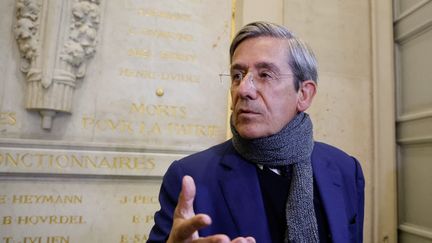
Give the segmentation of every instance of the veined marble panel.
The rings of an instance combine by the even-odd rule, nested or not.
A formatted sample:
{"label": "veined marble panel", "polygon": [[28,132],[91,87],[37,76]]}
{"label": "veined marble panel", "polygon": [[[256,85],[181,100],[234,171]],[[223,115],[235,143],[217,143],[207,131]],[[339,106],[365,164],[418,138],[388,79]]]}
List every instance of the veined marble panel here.
{"label": "veined marble panel", "polygon": [[[161,178],[172,161],[226,140],[228,91],[219,80],[219,73],[227,73],[229,69],[229,57],[228,53],[232,24],[232,1],[188,0],[160,0],[156,1],[126,0],[110,1],[106,0],[82,1],[77,4],[74,0],[1,0],[0,5],[0,105],[0,242],[15,243],[45,242],[86,243],[101,242],[126,243],[145,242],[153,222],[153,216],[159,205],[157,199]],[[51,73],[58,74],[56,65],[62,61],[54,57],[64,49],[64,39],[77,38],[81,35],[94,37],[97,41],[91,43],[92,57],[86,60],[86,65],[73,65],[78,75],[69,78],[75,88],[62,93],[48,85],[51,81],[34,77],[32,70],[22,71],[22,59],[28,44],[42,49],[47,59],[33,65],[46,69],[49,77]],[[41,109],[57,109],[53,101],[58,100],[56,96],[71,99],[70,108],[45,114],[54,117],[50,126],[42,126],[39,104],[52,105]],[[78,26],[62,26],[73,16],[75,25],[96,11],[101,14],[97,16],[97,32]],[[42,43],[35,45],[25,37],[39,20]],[[38,106],[33,109],[25,104],[29,100]],[[18,21],[16,15],[18,8],[24,20]],[[17,27],[21,38],[18,44],[16,38]],[[61,83],[58,76],[54,75],[53,82]],[[36,20],[30,25],[25,25],[30,18]],[[68,57],[76,57],[83,53],[72,53]],[[80,50],[77,45],[67,50]],[[35,18],[33,14],[41,14],[42,18]],[[79,31],[68,34],[71,29]],[[63,78],[69,74],[61,72]]]}
{"label": "veined marble panel", "polygon": [[[155,1],[121,0],[123,1],[100,1],[101,12],[94,55],[87,63],[84,77],[76,82],[71,114],[59,112],[54,116],[51,130],[42,129],[40,115],[34,111],[25,109],[25,96],[27,88],[25,74],[20,71],[20,54],[13,34],[14,22],[9,20],[8,26],[1,26],[1,52],[6,54],[0,58],[1,70],[5,70],[0,86],[2,90],[0,100],[0,138],[66,141],[73,146],[92,143],[120,144],[143,148],[154,147],[161,149],[197,151],[225,140],[226,130],[228,92],[220,82],[218,74],[228,72],[229,60],[228,53],[231,29],[231,1],[220,2],[199,0]],[[1,3],[3,12],[7,12],[7,16],[13,18],[14,1],[9,0]]]}
{"label": "veined marble panel", "polygon": [[0,180],[1,191],[0,196],[0,228],[1,242],[13,243],[48,242],[60,242],[64,243],[83,242],[102,242],[111,243],[145,242],[148,237],[148,233],[153,224],[153,214],[159,207],[157,198],[160,182],[151,180],[113,180],[81,178],[29,178],[18,180],[6,180],[4,178]]}

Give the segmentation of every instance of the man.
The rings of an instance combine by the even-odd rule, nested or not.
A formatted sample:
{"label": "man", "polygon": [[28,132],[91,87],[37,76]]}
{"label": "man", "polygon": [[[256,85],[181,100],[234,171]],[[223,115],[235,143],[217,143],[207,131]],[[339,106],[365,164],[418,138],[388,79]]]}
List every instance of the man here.
{"label": "man", "polygon": [[149,242],[293,242],[297,243],[326,242],[344,243],[351,242],[362,242],[364,206],[364,179],[360,165],[356,159],[333,147],[313,140],[311,119],[304,111],[309,107],[316,92],[317,70],[315,57],[306,44],[294,36],[285,27],[270,23],[256,22],[243,27],[233,40],[230,50],[231,66],[230,74],[232,103],[231,127],[233,139],[204,151],[174,162],[169,168],[164,177],[159,197],[161,208],[155,215],[155,224],[149,236]]}

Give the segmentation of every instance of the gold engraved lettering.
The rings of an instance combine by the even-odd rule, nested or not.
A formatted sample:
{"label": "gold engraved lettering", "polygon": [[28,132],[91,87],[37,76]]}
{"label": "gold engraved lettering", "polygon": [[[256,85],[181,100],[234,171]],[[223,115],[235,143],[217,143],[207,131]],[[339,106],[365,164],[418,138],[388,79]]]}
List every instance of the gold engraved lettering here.
{"label": "gold engraved lettering", "polygon": [[63,169],[67,168],[70,162],[69,159],[69,157],[65,155],[58,155],[57,157],[56,155],[55,163],[56,161],[57,168]]}
{"label": "gold engraved lettering", "polygon": [[44,237],[40,236],[36,236],[34,237],[24,237],[23,239],[23,243],[69,243],[70,241],[70,237],[68,236],[48,236]]}
{"label": "gold engraved lettering", "polygon": [[102,157],[94,156],[96,157],[84,156],[79,157],[75,156],[71,156],[74,158],[69,165],[70,168],[85,168],[104,169],[102,168],[111,169],[116,169],[139,170],[149,170],[155,168],[155,162],[154,158],[142,156],[144,157],[136,156],[138,157],[130,156],[117,156],[110,159],[106,157]]}
{"label": "gold engraved lettering", "polygon": [[190,21],[192,20],[192,16],[189,14],[185,14],[173,12],[161,11],[152,9],[148,9],[140,8],[142,9],[138,9],[138,13],[140,16],[151,17],[163,18],[173,20]]}
{"label": "gold engraved lettering", "polygon": [[148,239],[148,235],[146,234],[138,234],[128,235],[122,234],[120,238],[120,243],[145,243]]}
{"label": "gold engraved lettering", "polygon": [[137,224],[146,223],[144,224],[154,223],[154,216],[152,215],[147,215],[143,216],[139,215],[133,215],[132,218],[132,222],[133,224]]}
{"label": "gold engraved lettering", "polygon": [[138,195],[137,195],[133,197],[133,203],[136,204],[158,204],[158,201],[157,196]]}
{"label": "gold engraved lettering", "polygon": [[132,196],[125,196],[121,198],[119,202],[122,204],[159,204],[157,196],[141,195],[136,195]]}
{"label": "gold engraved lettering", "polygon": [[194,41],[194,37],[190,34],[181,33],[175,32],[164,31],[155,29],[139,28],[133,27],[129,27],[127,33],[132,36],[137,35],[147,36],[156,38],[161,39],[173,40],[174,41],[192,42]]}
{"label": "gold engraved lettering", "polygon": [[24,237],[24,242],[27,243],[37,243],[42,241],[42,237],[38,236],[40,237]]}
{"label": "gold engraved lettering", "polygon": [[141,133],[145,133],[146,129],[146,126],[144,122],[141,122],[139,126],[139,132]]}
{"label": "gold engraved lettering", "polygon": [[205,125],[191,124],[187,124],[169,123],[168,125],[168,129],[170,133],[170,134],[181,135],[191,136],[206,137],[216,137],[217,132],[218,130],[218,126],[212,125]]}
{"label": "gold engraved lettering", "polygon": [[31,197],[27,195],[18,196],[14,195],[12,199],[12,203],[15,204],[31,204]]}
{"label": "gold engraved lettering", "polygon": [[119,72],[119,75],[124,77],[133,78],[137,78],[155,80],[177,81],[182,82],[199,83],[199,77],[200,76],[191,74],[175,73],[155,72],[144,70],[136,70],[125,68],[121,68]]}
{"label": "gold engraved lettering", "polygon": [[189,54],[176,52],[168,51],[161,51],[159,54],[160,58],[164,60],[173,60],[185,62],[192,62],[196,61],[196,55],[194,54]]}
{"label": "gold engraved lettering", "polygon": [[[103,157],[101,161],[100,162],[99,167],[102,168],[109,168],[107,169],[111,168],[111,164],[110,163],[107,159],[108,158]],[[89,159],[89,161],[93,161],[91,162],[93,166],[94,165],[96,164],[93,162],[94,161]],[[117,158],[114,159],[117,160]]]}
{"label": "gold engraved lettering", "polygon": [[150,128],[149,134],[161,135],[159,134],[161,134],[161,130],[159,125],[160,124],[156,123],[154,124],[153,125],[151,129]]}
{"label": "gold engraved lettering", "polygon": [[82,204],[82,196],[74,195],[13,195],[12,199],[12,203],[15,204]]}
{"label": "gold engraved lettering", "polygon": [[0,204],[6,204],[6,199],[7,199],[6,195],[0,195]]}
{"label": "gold engraved lettering", "polygon": [[139,113],[144,114],[150,116],[156,116],[162,118],[168,117],[177,118],[186,118],[187,114],[186,109],[187,108],[183,106],[163,105],[156,105],[140,103],[132,103],[130,109],[130,113]]}
{"label": "gold engraved lettering", "polygon": [[147,58],[151,57],[151,51],[146,49],[133,48],[129,48],[127,52],[128,56],[132,57]]}
{"label": "gold engraved lettering", "polygon": [[[52,155],[44,154],[34,154],[35,155],[33,156],[37,158],[36,165],[37,163],[37,168],[42,168],[44,164],[45,159],[43,158],[46,157],[51,158],[51,161],[53,156]],[[52,162],[51,163],[52,165]]]}
{"label": "gold engraved lettering", "polygon": [[139,78],[148,79],[157,79],[157,74],[154,72],[149,71],[145,70],[133,70],[125,68],[121,68],[120,72],[120,76],[129,77]]}
{"label": "gold engraved lettering", "polygon": [[12,224],[12,217],[10,216],[3,216],[2,224],[4,225],[8,225]]}
{"label": "gold engraved lettering", "polygon": [[32,166],[30,162],[27,160],[30,155],[27,153],[23,154],[17,153],[18,154],[4,153],[6,154],[0,153],[0,168],[1,166],[8,167],[16,167],[14,168],[21,167],[29,168]]}
{"label": "gold engraved lettering", "polygon": [[140,222],[140,216],[138,215],[133,215],[132,218],[132,223],[135,224],[139,224]]}
{"label": "gold engraved lettering", "polygon": [[12,237],[3,237],[4,242],[6,243],[10,243],[14,242]]}
{"label": "gold engraved lettering", "polygon": [[16,117],[16,113],[12,112],[0,112],[0,125],[8,125],[12,126],[16,125],[17,120]]}
{"label": "gold engraved lettering", "polygon": [[145,220],[146,223],[153,223],[154,221],[154,215],[146,215]]}
{"label": "gold engraved lettering", "polygon": [[[62,154],[56,155],[39,153],[35,154],[25,153],[26,154],[15,153],[17,154],[6,153],[4,154],[0,153],[0,167],[23,168],[33,168],[44,169],[49,168],[62,170],[70,168],[87,169],[113,169],[136,170],[140,171],[145,170],[150,170],[154,169],[156,165],[154,157],[140,156],[115,156],[111,157],[67,154]],[[32,198],[27,200],[39,201],[44,200],[47,202],[52,199],[46,198]],[[25,203],[26,198],[16,199],[15,203]],[[58,202],[58,200],[54,200],[54,202]]]}
{"label": "gold engraved lettering", "polygon": [[161,74],[160,78],[163,80],[168,80],[179,81],[196,83],[199,82],[198,76],[190,74],[186,74],[170,73],[161,73]]}
{"label": "gold engraved lettering", "polygon": [[128,240],[128,236],[126,235],[121,235],[120,239],[120,243],[128,243],[129,241]]}
{"label": "gold engraved lettering", "polygon": [[86,223],[83,218],[83,216],[67,215],[51,215],[47,216],[43,215],[45,216],[18,216],[16,219],[16,223],[20,225],[38,225],[42,224],[57,225],[69,225],[84,224]]}
{"label": "gold engraved lettering", "polygon": [[126,204],[128,202],[128,198],[129,197],[125,196],[119,201],[121,205],[122,204]]}
{"label": "gold engraved lettering", "polygon": [[96,128],[97,130],[106,131],[115,131],[123,133],[127,132],[127,133],[131,134],[134,132],[132,126],[131,122],[124,120],[101,119],[96,119],[91,117],[83,117],[82,120],[82,124],[83,128]]}

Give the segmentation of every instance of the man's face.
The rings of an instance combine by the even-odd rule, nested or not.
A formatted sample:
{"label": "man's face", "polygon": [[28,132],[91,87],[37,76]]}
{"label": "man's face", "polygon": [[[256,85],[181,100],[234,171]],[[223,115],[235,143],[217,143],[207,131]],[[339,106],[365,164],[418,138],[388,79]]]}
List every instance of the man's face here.
{"label": "man's face", "polygon": [[[301,92],[296,92],[294,84],[294,76],[285,74],[293,74],[288,63],[288,53],[286,40],[270,37],[260,37],[244,40],[236,49],[232,57],[231,70],[231,74],[240,72],[246,77],[236,85],[232,85],[231,90],[233,117],[233,123],[240,136],[251,139],[268,136],[279,132],[296,114],[299,110],[298,105],[299,96]],[[268,72],[280,78],[275,82],[257,84],[257,77],[263,77]],[[252,73],[254,81],[250,82]]]}

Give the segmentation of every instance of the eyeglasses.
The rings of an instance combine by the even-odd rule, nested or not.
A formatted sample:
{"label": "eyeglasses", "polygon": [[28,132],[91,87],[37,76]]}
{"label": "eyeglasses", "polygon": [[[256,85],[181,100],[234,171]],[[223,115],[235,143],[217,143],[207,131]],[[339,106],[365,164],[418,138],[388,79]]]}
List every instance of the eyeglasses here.
{"label": "eyeglasses", "polygon": [[256,74],[252,73],[253,72],[232,71],[231,74],[219,74],[220,80],[223,86],[230,86],[231,88],[235,88],[240,85],[241,81],[245,79],[250,82],[253,87],[257,90],[261,89],[265,86],[269,86],[273,85],[282,79],[286,77],[290,77],[295,74],[276,74],[272,72],[268,71],[261,71]]}

